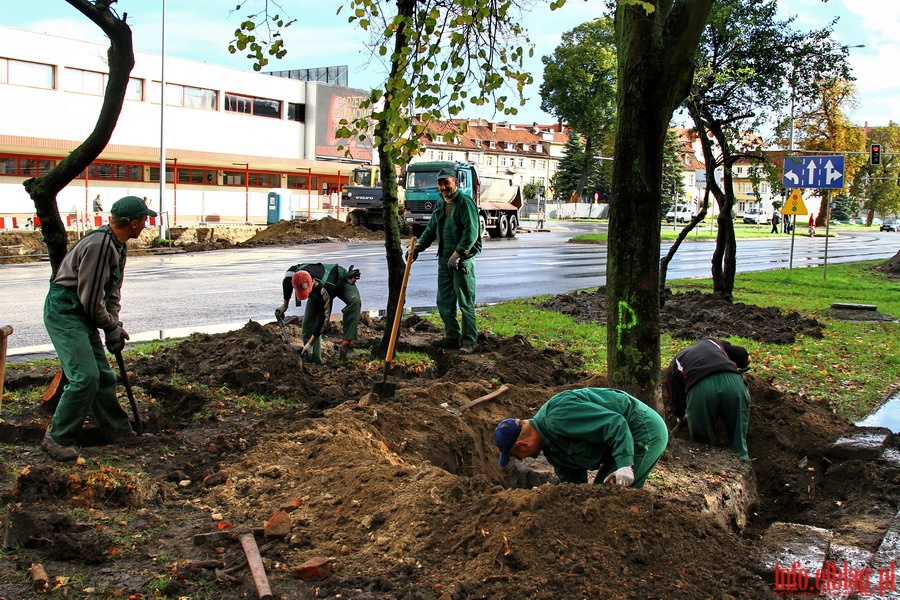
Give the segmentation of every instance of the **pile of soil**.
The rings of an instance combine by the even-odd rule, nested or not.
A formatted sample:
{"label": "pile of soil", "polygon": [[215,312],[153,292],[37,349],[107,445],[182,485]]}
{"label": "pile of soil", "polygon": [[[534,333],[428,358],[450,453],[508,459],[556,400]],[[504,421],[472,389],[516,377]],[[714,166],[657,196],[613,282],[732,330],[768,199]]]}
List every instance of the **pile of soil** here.
{"label": "pile of soil", "polygon": [[[150,438],[133,447],[88,445],[82,465],[55,464],[36,446],[48,417],[27,411],[0,426],[3,460],[0,489],[5,505],[4,551],[0,564],[0,598],[37,598],[25,570],[40,562],[52,579],[68,597],[178,597],[257,598],[235,531],[254,528],[276,599],[419,600],[607,598],[758,598],[771,590],[755,561],[759,536],[774,520],[799,522],[835,530],[835,542],[874,550],[888,521],[899,510],[900,470],[890,464],[830,457],[828,448],[850,425],[825,402],[780,390],[768,379],[747,375],[753,403],[748,441],[753,462],[743,462],[725,448],[710,448],[675,436],[643,491],[591,485],[548,484],[545,470],[499,469],[491,435],[498,420],[511,416],[528,417],[552,394],[575,387],[607,385],[604,377],[586,373],[578,355],[533,348],[525,338],[482,335],[474,355],[438,350],[430,345],[442,332],[416,316],[403,321],[398,349],[429,355],[431,363],[410,364],[385,376],[381,362],[337,362],[340,323],[331,323],[324,333],[325,366],[306,363],[286,344],[274,324],[247,323],[242,329],[217,335],[198,335],[132,360],[127,367]],[[821,330],[821,323],[772,317],[771,309],[742,307],[757,339],[770,343]],[[747,334],[743,324],[728,319],[708,295],[684,294],[666,303],[692,314],[713,311],[701,333],[722,337]],[[7,389],[43,389],[52,374],[33,367],[7,371]],[[548,303],[574,315],[570,306],[589,306],[596,320],[603,293],[558,296]],[[359,347],[376,347],[383,333],[383,323],[362,318]],[[729,498],[741,480],[756,477],[758,498]],[[509,388],[497,397],[457,415],[449,412],[504,385]],[[371,391],[384,381],[398,385],[394,397],[380,398]],[[299,318],[287,319],[288,334],[299,340]],[[686,329],[672,316],[674,329]]]}
{"label": "pile of soil", "polygon": [[[695,340],[706,337],[738,336],[767,343],[786,344],[793,343],[798,335],[821,338],[824,325],[815,319],[806,318],[794,311],[786,312],[776,307],[763,308],[738,302],[732,302],[720,296],[693,291],[675,294],[666,289],[664,303],[660,313],[660,330],[678,339]],[[541,307],[562,312],[581,322],[606,323],[606,288],[602,287],[595,291],[582,291],[556,296],[542,303]]]}
{"label": "pile of soil", "polygon": [[287,245],[303,243],[367,241],[378,241],[384,239],[384,232],[374,232],[364,227],[356,226],[328,217],[312,221],[281,221],[268,227],[241,244],[241,246],[276,245]]}

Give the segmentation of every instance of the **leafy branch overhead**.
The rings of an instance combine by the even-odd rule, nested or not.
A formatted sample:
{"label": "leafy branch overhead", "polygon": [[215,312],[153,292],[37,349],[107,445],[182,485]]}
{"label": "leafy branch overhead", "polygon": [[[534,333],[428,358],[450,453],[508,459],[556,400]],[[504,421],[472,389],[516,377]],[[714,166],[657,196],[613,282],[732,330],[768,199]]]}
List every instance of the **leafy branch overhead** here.
{"label": "leafy branch overhead", "polygon": [[[521,24],[521,5],[512,0],[398,0],[391,2],[377,0],[350,0],[337,11],[347,15],[347,22],[369,34],[372,58],[386,62],[385,86],[373,89],[360,107],[360,118],[344,121],[336,136],[340,139],[367,139],[375,121],[384,121],[386,140],[375,139],[373,144],[381,150],[390,150],[401,163],[420,150],[419,139],[431,121],[460,115],[466,107],[492,105],[495,110],[506,115],[516,115],[518,106],[525,105],[524,90],[534,79],[523,67],[524,58],[533,54],[533,46]],[[235,38],[228,47],[230,52],[246,52],[256,71],[269,64],[269,57],[282,58],[287,51],[280,31],[297,21],[283,18],[284,11],[278,3],[267,0],[264,9],[246,17],[235,32]],[[248,3],[244,0],[236,4],[239,11]],[[449,142],[454,136],[454,131],[445,135]]]}

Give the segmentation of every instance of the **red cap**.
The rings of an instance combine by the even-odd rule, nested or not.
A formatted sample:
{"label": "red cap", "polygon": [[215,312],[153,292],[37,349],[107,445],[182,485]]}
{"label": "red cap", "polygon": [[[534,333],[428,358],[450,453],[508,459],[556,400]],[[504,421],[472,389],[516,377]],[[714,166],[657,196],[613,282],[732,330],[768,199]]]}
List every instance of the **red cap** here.
{"label": "red cap", "polygon": [[295,273],[292,277],[292,283],[295,293],[295,300],[300,301],[307,299],[311,292],[313,284],[313,280],[310,274],[307,271],[301,270]]}

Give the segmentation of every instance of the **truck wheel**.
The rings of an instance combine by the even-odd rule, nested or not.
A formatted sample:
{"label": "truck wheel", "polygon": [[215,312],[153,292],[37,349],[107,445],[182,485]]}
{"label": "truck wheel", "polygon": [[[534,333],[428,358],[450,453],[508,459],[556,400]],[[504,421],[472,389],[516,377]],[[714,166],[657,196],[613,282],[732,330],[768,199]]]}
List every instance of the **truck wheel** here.
{"label": "truck wheel", "polygon": [[498,231],[499,237],[507,237],[509,233],[509,224],[507,215],[504,214],[499,216],[498,223]]}
{"label": "truck wheel", "polygon": [[479,217],[480,237],[484,237],[487,232],[486,217],[482,214],[480,214]]}
{"label": "truck wheel", "polygon": [[361,226],[361,219],[359,213],[353,212],[348,215],[348,223],[354,226]]}
{"label": "truck wheel", "polygon": [[517,232],[518,226],[518,218],[514,215],[509,215],[509,230],[507,234],[509,238],[515,237]]}

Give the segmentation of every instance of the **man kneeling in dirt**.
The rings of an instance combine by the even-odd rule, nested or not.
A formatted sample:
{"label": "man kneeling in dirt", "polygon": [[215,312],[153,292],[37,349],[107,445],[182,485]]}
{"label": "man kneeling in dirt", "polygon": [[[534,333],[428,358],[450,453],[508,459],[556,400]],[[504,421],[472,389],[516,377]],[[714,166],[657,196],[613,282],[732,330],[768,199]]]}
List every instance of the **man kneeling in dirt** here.
{"label": "man kneeling in dirt", "polygon": [[623,391],[605,388],[584,388],[562,392],[550,398],[530,420],[506,418],[496,426],[494,438],[495,444],[500,450],[499,466],[505,467],[513,456],[518,459],[538,456],[542,451],[561,482],[586,483],[588,470],[598,470],[594,483],[602,481],[640,489],[662,454],[668,441],[668,434],[664,421],[655,410]]}
{"label": "man kneeling in dirt", "polygon": [[361,300],[356,282],[360,277],[360,271],[351,265],[348,270],[336,264],[305,263],[294,265],[288,269],[283,279],[283,304],[276,309],[276,318],[283,319],[293,291],[297,307],[304,300],[309,299],[302,322],[303,358],[321,364],[321,334],[331,315],[333,299],[337,297],[345,303],[342,313],[343,338],[339,356],[342,361],[351,360],[355,353],[351,345],[357,338],[358,325],[360,320]]}
{"label": "man kneeling in dirt", "polygon": [[714,444],[716,440],[716,424],[721,418],[729,439],[731,449],[744,459],[749,459],[746,437],[750,411],[750,396],[741,374],[749,369],[749,353],[742,347],[733,345],[726,341],[704,338],[677,353],[667,370],[665,380],[668,407],[680,422],[685,419],[692,439],[701,443]]}

